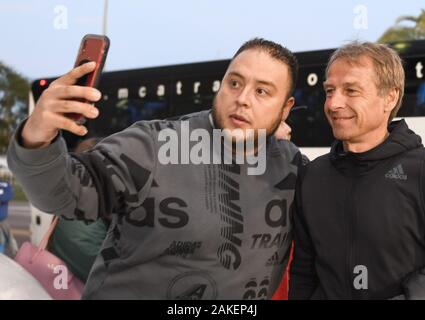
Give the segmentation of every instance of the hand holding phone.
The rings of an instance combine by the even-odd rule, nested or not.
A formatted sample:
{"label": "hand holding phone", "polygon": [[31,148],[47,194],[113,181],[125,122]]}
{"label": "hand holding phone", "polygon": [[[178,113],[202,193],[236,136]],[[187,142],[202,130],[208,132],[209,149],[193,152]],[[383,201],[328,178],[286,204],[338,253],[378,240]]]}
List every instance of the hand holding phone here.
{"label": "hand holding phone", "polygon": [[[87,132],[87,128],[81,124],[86,118],[93,119],[97,117],[99,113],[97,109],[93,104],[101,98],[101,92],[96,89],[102,69],[104,65],[109,46],[109,39],[104,36],[88,35],[83,38],[74,68],[64,75],[52,82],[39,98],[33,111],[26,121],[22,129],[20,137],[20,142],[24,147],[33,149],[42,148],[50,144],[53,139],[57,136],[60,130],[65,130],[77,135],[84,136]],[[94,63],[84,63],[91,60]]]}

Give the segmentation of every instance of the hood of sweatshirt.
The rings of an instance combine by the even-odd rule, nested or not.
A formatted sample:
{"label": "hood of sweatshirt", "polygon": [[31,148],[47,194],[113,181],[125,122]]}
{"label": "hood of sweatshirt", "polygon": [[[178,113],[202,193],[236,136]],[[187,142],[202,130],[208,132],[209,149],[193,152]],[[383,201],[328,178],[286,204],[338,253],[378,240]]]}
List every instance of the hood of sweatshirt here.
{"label": "hood of sweatshirt", "polygon": [[335,167],[344,174],[357,175],[367,174],[371,170],[378,164],[383,161],[413,149],[423,147],[420,136],[419,136],[409,129],[405,121],[403,120],[391,122],[388,127],[389,135],[386,140],[377,146],[365,152],[361,153],[348,152],[344,151],[342,141],[337,140],[332,144],[330,154],[330,160]]}

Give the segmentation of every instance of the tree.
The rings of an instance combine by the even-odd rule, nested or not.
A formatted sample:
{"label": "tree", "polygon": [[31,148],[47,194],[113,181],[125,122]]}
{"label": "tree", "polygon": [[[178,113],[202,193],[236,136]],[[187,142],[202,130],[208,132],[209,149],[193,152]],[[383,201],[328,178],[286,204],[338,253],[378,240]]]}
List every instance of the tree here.
{"label": "tree", "polygon": [[[395,25],[391,27],[379,38],[378,42],[384,43],[385,42],[393,42],[411,40],[425,39],[425,11],[423,8],[421,13],[417,16],[402,16],[397,19]],[[415,24],[412,26],[407,26],[400,24],[403,22],[412,22]]]}
{"label": "tree", "polygon": [[30,88],[29,81],[11,68],[0,62],[0,154],[4,154],[6,152],[10,137],[17,126],[28,114],[28,96]]}

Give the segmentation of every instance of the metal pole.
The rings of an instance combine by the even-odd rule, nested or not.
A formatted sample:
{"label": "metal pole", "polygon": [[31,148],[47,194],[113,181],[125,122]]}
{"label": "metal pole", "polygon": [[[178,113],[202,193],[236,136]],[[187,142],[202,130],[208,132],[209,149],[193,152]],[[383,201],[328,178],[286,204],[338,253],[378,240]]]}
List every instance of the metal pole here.
{"label": "metal pole", "polygon": [[104,5],[103,22],[103,35],[107,35],[107,27],[108,11],[108,0],[104,0]]}

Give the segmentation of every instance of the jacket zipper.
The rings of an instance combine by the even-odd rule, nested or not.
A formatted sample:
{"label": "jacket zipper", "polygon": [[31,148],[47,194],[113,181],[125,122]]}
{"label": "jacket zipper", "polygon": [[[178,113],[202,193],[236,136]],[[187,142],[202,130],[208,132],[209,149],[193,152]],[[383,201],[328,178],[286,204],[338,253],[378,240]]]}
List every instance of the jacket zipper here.
{"label": "jacket zipper", "polygon": [[347,208],[346,212],[347,214],[347,219],[348,227],[347,225],[348,243],[348,253],[346,257],[346,262],[347,282],[348,286],[347,295],[350,299],[354,299],[354,285],[353,287],[354,274],[352,268],[354,262],[355,240],[356,209],[354,205],[355,203],[353,199],[355,188],[355,180],[356,179],[352,178],[350,187],[346,202]]}

